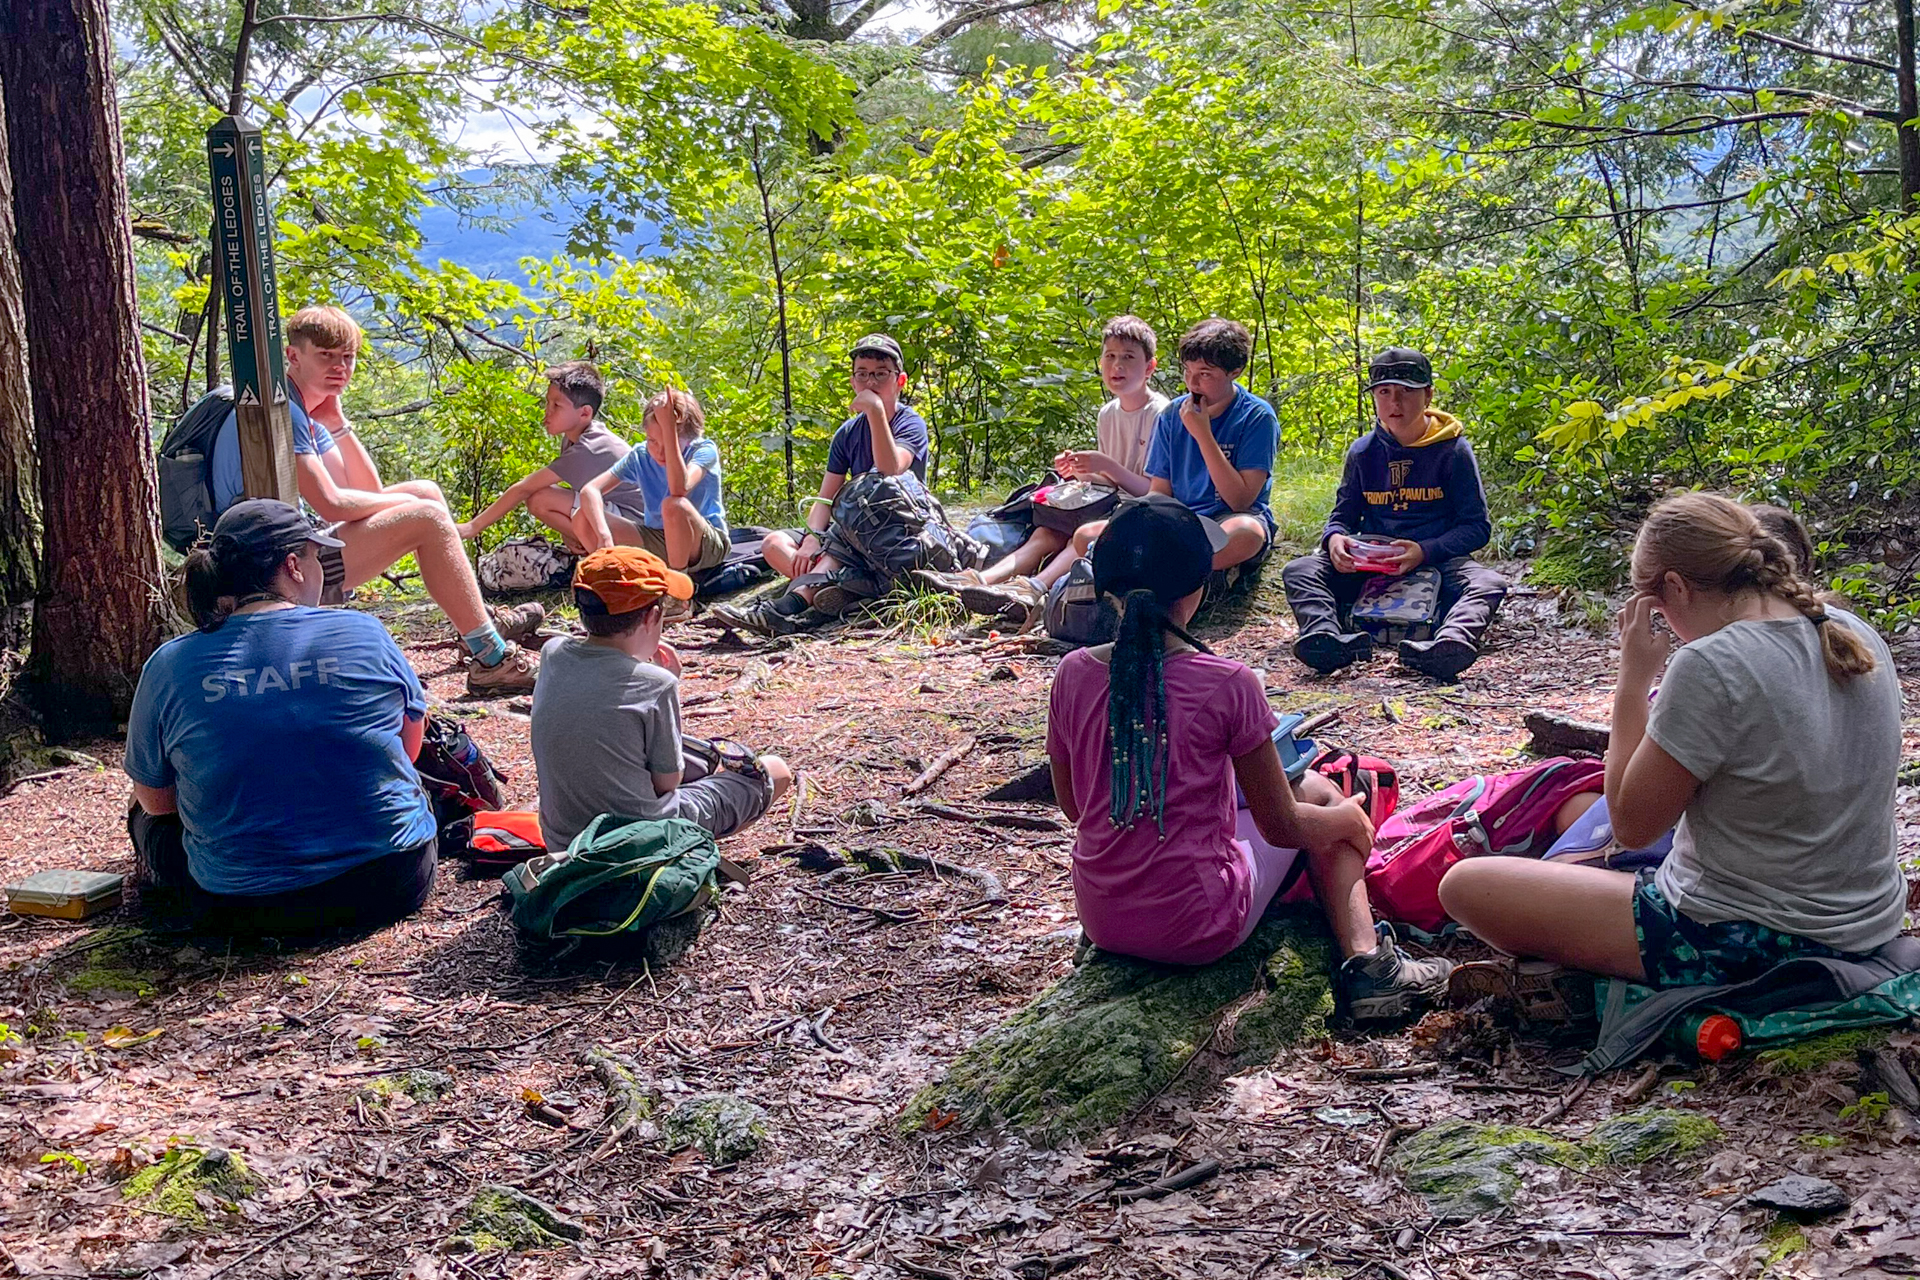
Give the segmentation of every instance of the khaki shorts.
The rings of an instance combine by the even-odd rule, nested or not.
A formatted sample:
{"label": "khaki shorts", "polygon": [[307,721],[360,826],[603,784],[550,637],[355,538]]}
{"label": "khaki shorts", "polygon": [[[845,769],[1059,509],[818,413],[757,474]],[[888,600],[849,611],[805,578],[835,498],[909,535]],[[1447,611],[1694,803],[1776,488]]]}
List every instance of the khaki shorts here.
{"label": "khaki shorts", "polygon": [[[731,548],[730,534],[717,529],[696,513],[696,521],[699,534],[699,546],[693,561],[684,568],[687,573],[703,572],[718,567],[725,559]],[[667,562],[667,545],[665,531],[644,525],[630,512],[616,512],[634,532],[637,541],[629,544],[639,546]],[[615,534],[616,542],[625,542],[624,529]]]}

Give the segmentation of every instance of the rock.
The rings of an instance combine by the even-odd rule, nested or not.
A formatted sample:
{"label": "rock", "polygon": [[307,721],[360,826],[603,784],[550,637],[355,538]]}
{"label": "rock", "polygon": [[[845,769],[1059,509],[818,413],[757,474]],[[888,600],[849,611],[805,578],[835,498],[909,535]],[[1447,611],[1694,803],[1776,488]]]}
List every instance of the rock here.
{"label": "rock", "polygon": [[158,1160],[127,1177],[120,1190],[125,1199],[141,1201],[147,1210],[173,1219],[182,1226],[205,1227],[208,1206],[231,1211],[256,1189],[252,1175],[241,1156],[222,1148],[181,1143],[168,1149]]}
{"label": "rock", "polygon": [[1778,1210],[1804,1222],[1840,1212],[1850,1205],[1850,1199],[1840,1187],[1825,1179],[1793,1173],[1753,1192],[1747,1198],[1747,1204]]}
{"label": "rock", "polygon": [[665,1116],[662,1122],[662,1132],[670,1148],[696,1147],[713,1166],[730,1164],[754,1154],[767,1136],[767,1113],[757,1105],[733,1095],[720,1094],[695,1098],[681,1104]]}
{"label": "rock", "polygon": [[1540,1130],[1481,1124],[1455,1118],[1432,1125],[1402,1143],[1394,1155],[1393,1164],[1411,1190],[1422,1197],[1434,1218],[1444,1221],[1460,1221],[1511,1205],[1520,1187],[1519,1167],[1526,1163],[1580,1166],[1587,1162],[1579,1146]]}
{"label": "rock", "polygon": [[[1269,1061],[1280,1049],[1321,1032],[1331,1008],[1328,942],[1318,912],[1284,909],[1269,914],[1246,943],[1213,965],[1196,968],[1163,966],[1100,952],[963,1053],[942,1077],[909,1102],[900,1124],[907,1132],[933,1126],[1006,1124],[1045,1144],[1116,1123],[1151,1099],[1178,1074],[1194,1089],[1233,1066]],[[1235,1022],[1212,1045],[1209,1063],[1189,1063],[1212,1036],[1223,1012],[1237,1005]]]}
{"label": "rock", "polygon": [[399,1073],[376,1077],[361,1091],[369,1103],[382,1103],[396,1095],[403,1095],[416,1102],[427,1103],[439,1100],[454,1089],[454,1079],[449,1073],[425,1068],[415,1068]]}
{"label": "rock", "polygon": [[1663,1108],[1645,1108],[1606,1121],[1597,1126],[1581,1145],[1592,1163],[1622,1165],[1643,1163],[1653,1159],[1687,1154],[1723,1137],[1720,1127],[1709,1118],[1685,1111]]}
{"label": "rock", "polygon": [[453,1247],[480,1253],[544,1248],[584,1237],[584,1226],[542,1201],[515,1188],[489,1183],[476,1191],[462,1224],[462,1232],[448,1243]]}
{"label": "rock", "polygon": [[1721,1131],[1711,1119],[1682,1111],[1650,1107],[1605,1121],[1578,1144],[1540,1130],[1451,1120],[1432,1125],[1401,1144],[1392,1162],[1410,1189],[1421,1196],[1436,1219],[1458,1221],[1510,1205],[1521,1184],[1518,1168],[1527,1163],[1554,1165],[1578,1170],[1597,1165],[1626,1165],[1691,1152],[1721,1138]]}

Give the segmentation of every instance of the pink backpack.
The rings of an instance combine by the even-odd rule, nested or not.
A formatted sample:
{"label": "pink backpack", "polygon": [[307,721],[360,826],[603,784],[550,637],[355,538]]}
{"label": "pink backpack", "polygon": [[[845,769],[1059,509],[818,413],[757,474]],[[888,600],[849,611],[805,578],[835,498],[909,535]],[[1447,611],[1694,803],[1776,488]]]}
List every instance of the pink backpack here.
{"label": "pink backpack", "polygon": [[1365,879],[1371,903],[1377,915],[1433,932],[1448,920],[1438,900],[1438,885],[1447,870],[1462,858],[1489,855],[1541,856],[1556,839],[1554,813],[1573,795],[1603,790],[1604,762],[1557,757],[1516,770],[1464,779],[1399,811],[1378,825]]}

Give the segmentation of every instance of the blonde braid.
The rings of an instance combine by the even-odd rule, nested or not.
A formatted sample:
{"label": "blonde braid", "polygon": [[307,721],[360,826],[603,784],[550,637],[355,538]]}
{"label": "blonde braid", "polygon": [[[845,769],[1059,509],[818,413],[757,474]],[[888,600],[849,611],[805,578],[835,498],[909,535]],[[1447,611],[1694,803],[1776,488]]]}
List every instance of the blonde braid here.
{"label": "blonde braid", "polygon": [[1869,646],[1853,629],[1833,619],[1814,587],[1797,573],[1787,546],[1776,538],[1763,534],[1755,539],[1747,557],[1759,557],[1760,562],[1753,577],[1759,589],[1785,601],[1814,624],[1819,634],[1825,666],[1830,677],[1840,683],[1871,672],[1875,668],[1876,660]]}

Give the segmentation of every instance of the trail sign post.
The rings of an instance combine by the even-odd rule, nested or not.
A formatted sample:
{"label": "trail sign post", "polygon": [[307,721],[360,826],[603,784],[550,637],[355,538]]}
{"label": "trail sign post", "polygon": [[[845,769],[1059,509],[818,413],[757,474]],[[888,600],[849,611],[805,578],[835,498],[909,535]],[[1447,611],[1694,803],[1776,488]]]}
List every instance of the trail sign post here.
{"label": "trail sign post", "polygon": [[207,131],[213,212],[213,287],[219,289],[226,322],[245,495],[298,503],[298,493],[293,461],[291,409],[285,388],[279,308],[272,253],[273,222],[267,192],[261,130],[243,120],[227,115]]}

